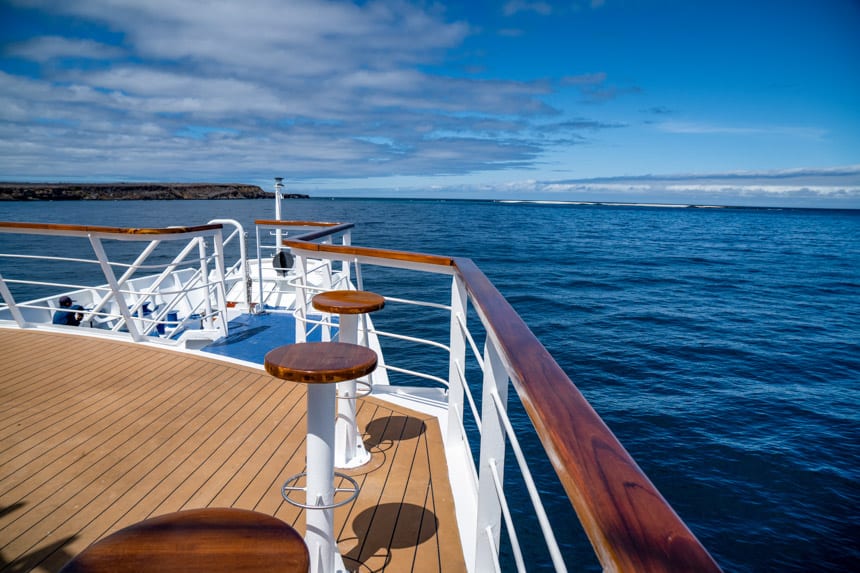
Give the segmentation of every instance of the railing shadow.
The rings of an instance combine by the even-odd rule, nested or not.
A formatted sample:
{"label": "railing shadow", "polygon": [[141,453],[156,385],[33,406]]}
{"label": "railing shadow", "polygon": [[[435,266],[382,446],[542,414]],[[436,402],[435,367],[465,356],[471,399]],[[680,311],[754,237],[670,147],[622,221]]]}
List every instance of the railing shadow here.
{"label": "railing shadow", "polygon": [[[77,539],[76,534],[43,546],[34,548],[28,553],[17,556],[7,563],[5,556],[0,553],[0,571],[7,573],[21,573],[39,568],[54,570],[58,569],[75,556],[67,551],[65,547]],[[4,517],[24,507],[26,503],[18,502],[8,506],[0,506],[0,517]]]}
{"label": "railing shadow", "polygon": [[415,547],[433,538],[438,531],[438,519],[434,513],[423,506],[407,503],[384,503],[361,512],[351,521],[357,540],[357,545],[350,551],[342,556],[348,569],[358,571],[383,571],[390,563],[393,550]]}

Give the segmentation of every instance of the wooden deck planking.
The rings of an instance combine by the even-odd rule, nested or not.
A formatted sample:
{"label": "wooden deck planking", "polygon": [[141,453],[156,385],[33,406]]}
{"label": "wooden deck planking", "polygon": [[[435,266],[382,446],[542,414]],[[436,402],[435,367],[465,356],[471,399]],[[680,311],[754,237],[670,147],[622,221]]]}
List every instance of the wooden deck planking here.
{"label": "wooden deck planking", "polygon": [[[274,515],[304,532],[303,512],[282,500],[279,488],[287,476],[304,471],[305,395],[303,386],[277,380],[258,369],[163,349],[64,334],[0,328],[0,536],[0,571],[54,571],[92,542],[117,529],[153,515],[198,507],[240,507]],[[370,464],[350,472],[364,489],[355,501],[335,511],[335,527],[346,564],[360,562],[363,570],[464,571],[439,428],[435,420],[370,397],[359,402],[358,418],[373,456]]]}

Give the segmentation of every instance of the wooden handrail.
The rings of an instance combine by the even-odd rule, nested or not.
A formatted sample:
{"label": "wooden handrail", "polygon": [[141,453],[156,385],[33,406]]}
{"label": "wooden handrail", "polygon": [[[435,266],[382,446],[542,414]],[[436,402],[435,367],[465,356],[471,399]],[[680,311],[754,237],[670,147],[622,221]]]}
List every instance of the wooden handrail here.
{"label": "wooden handrail", "polygon": [[39,233],[46,231],[54,232],[58,234],[101,234],[134,235],[179,234],[194,233],[222,229],[222,224],[211,224],[187,227],[151,228],[128,228],[97,226],[19,222],[6,222],[0,221],[0,232]]}
{"label": "wooden handrail", "polygon": [[456,258],[455,265],[490,336],[494,339],[516,390],[605,570],[637,572],[720,571],[719,566],[661,495],[572,382],[507,301],[471,259]]}
{"label": "wooden handrail", "polygon": [[565,373],[509,303],[471,259],[350,246],[322,245],[297,239],[283,242],[288,246],[301,250],[389,259],[452,267],[464,283],[490,337],[495,341],[507,371],[604,570],[624,572],[720,572],[720,567],[659,492]]}
{"label": "wooden handrail", "polygon": [[373,258],[386,259],[447,267],[453,267],[454,259],[450,257],[428,254],[365,247],[322,244],[307,242],[304,236],[293,239],[283,240],[284,245],[303,251],[322,252],[355,257],[359,256]]}
{"label": "wooden handrail", "polygon": [[331,227],[346,224],[351,227],[355,225],[351,223],[328,222],[310,221],[275,220],[259,219],[255,221],[255,225],[265,226],[296,227]]}

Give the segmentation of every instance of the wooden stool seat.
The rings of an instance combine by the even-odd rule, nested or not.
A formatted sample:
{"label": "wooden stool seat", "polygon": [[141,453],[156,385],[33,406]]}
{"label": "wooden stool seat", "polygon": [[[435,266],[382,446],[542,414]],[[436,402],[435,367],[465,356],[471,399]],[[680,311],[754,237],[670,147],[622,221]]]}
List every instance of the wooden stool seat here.
{"label": "wooden stool seat", "polygon": [[385,299],[381,295],[366,291],[338,290],[319,293],[313,297],[312,304],[315,309],[325,312],[340,314],[363,314],[382,309],[385,304]]}
{"label": "wooden stool seat", "polygon": [[373,371],[377,365],[377,354],[372,350],[355,344],[336,342],[315,342],[285,345],[275,348],[266,354],[264,361],[265,368],[268,373],[280,379],[308,384],[323,384],[340,382],[362,377]]}
{"label": "wooden stool seat", "polygon": [[171,573],[264,571],[293,572],[307,572],[309,567],[309,552],[301,537],[291,526],[271,516],[251,511],[231,508],[207,508],[183,511],[151,518],[122,529],[94,543],[62,568],[61,573]]}

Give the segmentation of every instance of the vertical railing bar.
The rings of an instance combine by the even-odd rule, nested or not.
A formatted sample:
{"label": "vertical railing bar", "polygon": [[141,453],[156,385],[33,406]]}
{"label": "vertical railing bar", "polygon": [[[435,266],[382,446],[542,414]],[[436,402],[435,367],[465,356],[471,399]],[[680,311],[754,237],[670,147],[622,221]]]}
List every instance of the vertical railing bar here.
{"label": "vertical railing bar", "polygon": [[297,269],[298,278],[295,284],[295,299],[296,311],[299,317],[296,323],[296,342],[305,342],[307,339],[307,301],[306,284],[307,262],[305,256],[297,255],[295,258],[295,265]]}
{"label": "vertical railing bar", "polygon": [[504,493],[504,489],[498,471],[497,463],[495,459],[491,459],[489,465],[497,491],[497,495],[500,503],[511,544],[518,571],[526,571],[526,569],[519,542],[513,523],[513,519]]}
{"label": "vertical railing bar", "polygon": [[[342,262],[342,273],[344,273],[346,281],[349,285],[351,282],[351,267],[350,263],[346,258]],[[342,245],[346,246],[350,246],[352,237],[351,230],[347,230],[343,233],[341,241]]]}
{"label": "vertical railing bar", "polygon": [[[224,247],[223,238],[220,232],[213,234],[213,245],[216,275],[217,281],[215,287],[216,298],[221,320],[221,332],[223,336],[228,336],[229,332],[227,308],[226,305],[227,300],[226,283],[224,256]],[[209,298],[207,292],[207,299]]]}
{"label": "vertical railing bar", "polygon": [[566,572],[567,570],[546,513],[521,448],[509,419],[500,398],[496,392],[490,392],[501,421],[510,440],[512,449],[520,467],[520,471],[533,505],[556,571]]}
{"label": "vertical railing bar", "polygon": [[259,300],[258,304],[259,306],[258,311],[262,311],[264,304],[264,291],[263,278],[261,242],[260,231],[260,226],[255,226],[256,236],[256,244],[257,262],[258,278]]}
{"label": "vertical railing bar", "polygon": [[213,328],[211,298],[211,294],[209,282],[209,267],[206,252],[206,242],[204,237],[198,237],[198,250],[200,257],[200,278],[202,282],[204,295],[203,306],[205,310],[205,317],[201,322],[201,327]]}
{"label": "vertical railing bar", "polygon": [[362,268],[361,264],[358,259],[354,259],[355,269],[356,285],[358,290],[364,290],[363,281]]}

